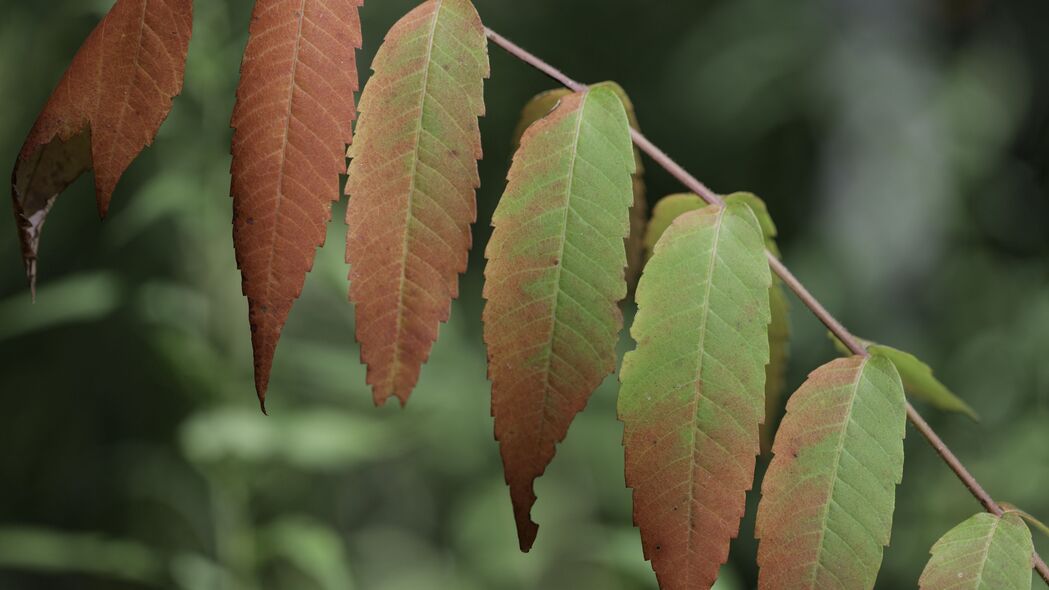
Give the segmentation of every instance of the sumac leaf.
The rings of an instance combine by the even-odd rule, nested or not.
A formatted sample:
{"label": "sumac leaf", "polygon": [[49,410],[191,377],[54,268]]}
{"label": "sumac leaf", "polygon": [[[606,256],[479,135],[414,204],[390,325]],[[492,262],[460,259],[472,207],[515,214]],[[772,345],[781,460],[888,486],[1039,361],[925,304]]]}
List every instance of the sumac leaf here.
{"label": "sumac leaf", "polygon": [[564,97],[554,111],[527,129],[509,172],[509,183],[493,217],[494,230],[486,251],[484,331],[493,391],[492,412],[523,551],[532,547],[538,527],[529,517],[534,500],[533,481],[543,473],[576,413],[584,408],[591,393],[615,367],[615,349],[623,319],[617,303],[626,296],[624,239],[629,232],[629,209],[632,203],[631,178],[635,167],[626,112],[615,90],[605,83]]}
{"label": "sumac leaf", "polygon": [[660,238],[644,270],[637,291],[638,310],[631,332],[638,347],[624,357],[617,413],[625,425],[626,483],[633,489],[634,521],[640,529],[645,558],[650,561],[664,590],[710,588],[728,555],[730,540],[736,536],[745,506],[745,495],[753,483],[755,459],[759,449],[759,425],[763,420],[765,367],[769,359],[768,326],[771,319],[768,294],[772,282],[761,227],[751,208],[740,202],[730,201],[724,206],[708,206],[680,215]]}
{"label": "sumac leaf", "polygon": [[345,172],[345,150],[352,137],[352,121],[355,117],[354,94],[358,86],[355,51],[362,45],[358,9],[363,0],[257,0],[254,7],[231,126],[234,130],[232,148],[233,238],[248,305],[255,361],[255,382],[260,401],[264,404],[273,359],[280,333],[313,263],[316,249],[323,244],[332,201],[339,199],[340,175]]}
{"label": "sumac leaf", "polygon": [[[784,285],[778,276],[773,275],[770,293],[771,322],[769,328],[770,361],[766,367],[765,396],[765,420],[761,428],[761,444],[762,454],[770,451],[775,425],[781,411],[782,395],[785,388],[790,346],[789,300]],[[646,252],[646,257],[650,257],[658,240],[674,220],[680,215],[706,206],[705,202],[696,194],[677,194],[664,197],[656,204],[643,241]],[[724,197],[727,202],[739,201],[749,206],[754,212],[762,228],[766,249],[778,257],[780,253],[775,241],[777,230],[765,204],[761,199],[750,193],[740,192]]]}
{"label": "sumac leaf", "polygon": [[807,381],[788,400],[786,415],[781,423],[772,449],[774,455],[764,479],[757,517],[759,584],[760,589],[868,589],[874,586],[885,546],[889,542],[897,483],[901,481],[903,469],[906,404],[900,377],[890,360],[877,354],[869,357],[855,356],[830,362],[811,373]]}
{"label": "sumac leaf", "polygon": [[[640,151],[635,145],[634,149],[635,163],[635,172],[633,176],[633,186],[634,198],[630,214],[630,232],[626,242],[628,264],[626,274],[629,290],[632,292],[637,283],[645,260],[644,253],[644,240],[648,217],[648,207],[643,165]],[[521,138],[528,127],[551,112],[561,99],[571,94],[571,90],[562,88],[547,91],[533,97],[524,108],[514,134],[513,146],[515,150],[519,145]],[[614,83],[606,83],[620,97],[627,112],[628,119],[633,129],[640,130],[639,124],[633,104],[623,88]]]}
{"label": "sumac leaf", "polygon": [[43,224],[58,195],[87,170],[94,169],[96,199],[100,215],[105,216],[118,181],[136,157],[151,142],[170,111],[173,97],[182,91],[186,57],[192,29],[192,0],[118,0],[82,45],[33,126],[16,160],[12,177],[12,196],[27,276],[35,291],[39,242]]}
{"label": "sumac leaf", "polygon": [[470,225],[476,220],[477,161],[482,155],[478,117],[484,114],[483,80],[489,75],[486,38],[481,20],[469,0],[429,0],[408,14],[390,30],[372,65],[374,72],[363,93],[360,104],[361,118],[350,150],[347,261],[350,265],[350,297],[356,306],[356,331],[376,404],[383,404],[393,395],[406,402],[436,339],[440,323],[448,319],[452,300],[458,295],[458,276],[465,270],[471,243]]}
{"label": "sumac leaf", "polygon": [[931,557],[919,580],[920,590],[1029,590],[1032,586],[1032,556],[1033,548],[1031,532],[1017,513],[1007,513],[1000,517],[987,513],[979,513],[964,521],[949,531],[934,544],[931,550]]}

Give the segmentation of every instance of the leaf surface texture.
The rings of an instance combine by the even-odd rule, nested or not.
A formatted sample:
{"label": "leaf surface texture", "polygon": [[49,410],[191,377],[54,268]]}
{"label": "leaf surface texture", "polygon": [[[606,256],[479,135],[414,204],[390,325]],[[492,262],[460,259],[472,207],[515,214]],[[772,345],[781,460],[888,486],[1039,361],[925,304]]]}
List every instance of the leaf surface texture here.
{"label": "leaf surface texture", "polygon": [[[630,232],[626,242],[628,263],[626,274],[629,290],[632,291],[636,285],[644,263],[644,240],[648,217],[647,193],[644,177],[644,170],[640,150],[634,146],[635,170],[633,177],[633,188],[634,198],[630,213]],[[513,145],[515,149],[520,145],[521,138],[528,127],[551,112],[561,99],[571,94],[571,90],[560,88],[541,93],[529,101],[522,111],[520,119],[514,133]],[[614,83],[604,83],[618,95],[626,110],[630,126],[636,130],[641,130],[633,103],[622,87]]]}
{"label": "leaf surface texture", "polygon": [[986,513],[976,514],[950,530],[933,545],[930,559],[919,580],[920,590],[1029,590],[1032,585],[1032,556],[1033,548],[1031,532],[1018,514],[1008,512],[1001,517]]}
{"label": "leaf surface texture", "polygon": [[33,126],[17,158],[12,178],[12,195],[27,275],[35,290],[37,256],[43,224],[58,195],[87,170],[94,169],[96,198],[100,215],[105,216],[118,181],[136,157],[153,140],[170,111],[173,97],[181,92],[188,46],[192,30],[192,0],[118,0],[81,46]]}
{"label": "leaf surface texture", "polygon": [[[785,287],[778,276],[773,275],[769,293],[771,314],[769,330],[770,361],[766,367],[765,396],[765,420],[761,428],[761,446],[763,454],[770,451],[775,424],[781,412],[782,396],[785,388],[790,348],[790,306]],[[658,240],[674,220],[682,214],[708,206],[698,195],[687,193],[666,196],[655,205],[643,241],[646,257],[651,257]],[[765,248],[779,258],[780,252],[776,243],[777,230],[765,203],[753,193],[739,192],[725,197],[726,202],[738,201],[750,207],[757,217],[765,239]]]}
{"label": "leaf surface texture", "polygon": [[710,588],[728,555],[730,540],[736,536],[745,506],[745,495],[753,483],[755,459],[759,449],[759,425],[763,420],[765,367],[769,359],[768,328],[771,317],[768,294],[772,282],[761,227],[751,208],[740,202],[730,202],[723,206],[708,206],[682,214],[665,230],[644,270],[637,292],[638,311],[631,332],[638,347],[624,357],[617,413],[625,425],[626,483],[633,489],[634,521],[640,529],[645,558],[650,560],[663,590]]}
{"label": "leaf surface texture", "polygon": [[358,10],[362,0],[258,0],[254,6],[231,125],[234,129],[232,151],[233,238],[248,305],[255,361],[255,382],[260,401],[264,402],[276,346],[294,300],[298,298],[318,247],[324,242],[332,201],[339,199],[340,175],[345,172],[345,148],[352,138],[352,122],[355,117],[354,92],[358,89],[356,51],[362,45]]}
{"label": "leaf surface texture", "polygon": [[527,129],[508,175],[509,183],[493,217],[494,230],[486,251],[484,332],[493,391],[492,413],[514,508],[522,550],[530,549],[538,528],[528,514],[535,500],[533,481],[543,473],[576,413],[582,410],[594,389],[614,370],[622,316],[617,303],[626,296],[624,239],[629,232],[629,209],[633,200],[631,180],[635,165],[626,112],[615,90],[604,84],[564,97],[554,111]]}
{"label": "leaf surface texture", "polygon": [[448,319],[452,300],[458,295],[458,277],[466,268],[471,242],[470,226],[476,218],[477,161],[482,155],[478,117],[484,114],[483,81],[489,74],[486,38],[481,20],[469,0],[429,0],[408,14],[390,30],[373,63],[374,74],[366,86],[360,105],[361,116],[350,151],[347,259],[350,266],[350,297],[356,306],[356,331],[376,404],[384,404],[392,395],[406,402],[437,337],[440,323]]}
{"label": "leaf surface texture", "polygon": [[855,356],[836,360],[817,369],[790,399],[772,449],[774,455],[764,479],[757,517],[759,589],[872,589],[882,560],[883,547],[889,542],[897,483],[901,481],[904,461],[903,446],[906,419],[905,398],[898,373],[889,359],[879,355],[868,357]]}

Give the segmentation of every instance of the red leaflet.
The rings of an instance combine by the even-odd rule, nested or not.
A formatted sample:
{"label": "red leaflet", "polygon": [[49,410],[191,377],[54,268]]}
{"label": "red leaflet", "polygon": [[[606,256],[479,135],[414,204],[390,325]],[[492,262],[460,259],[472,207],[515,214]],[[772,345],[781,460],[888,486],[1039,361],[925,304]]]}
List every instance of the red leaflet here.
{"label": "red leaflet", "polygon": [[145,146],[149,145],[171,109],[172,98],[182,90],[185,63],[192,27],[192,0],[119,0],[82,45],[31,130],[16,161],[12,177],[12,195],[26,270],[31,286],[35,288],[37,254],[41,230],[48,213],[58,195],[84,172],[94,168],[97,204],[103,218],[120,177]]}
{"label": "red leaflet", "polygon": [[344,149],[352,137],[351,123],[355,117],[354,94],[358,87],[355,50],[362,45],[358,9],[363,0],[258,0],[254,8],[232,122],[234,130],[231,194],[234,200],[234,244],[248,302],[254,352],[256,388],[263,408],[275,347],[294,300],[299,296],[318,247],[323,244],[332,201],[339,199],[339,178],[345,171]]}
{"label": "red leaflet", "polygon": [[363,91],[346,190],[349,197],[346,260],[351,266],[349,295],[356,308],[356,334],[375,402],[381,406],[393,395],[405,404],[436,339],[440,323],[448,319],[452,300],[458,295],[458,275],[466,269],[471,240],[470,225],[476,218],[477,161],[482,154],[478,117],[484,114],[483,81],[489,74],[486,38],[480,18],[469,0],[430,0],[417,7],[392,27],[372,64],[374,74]]}

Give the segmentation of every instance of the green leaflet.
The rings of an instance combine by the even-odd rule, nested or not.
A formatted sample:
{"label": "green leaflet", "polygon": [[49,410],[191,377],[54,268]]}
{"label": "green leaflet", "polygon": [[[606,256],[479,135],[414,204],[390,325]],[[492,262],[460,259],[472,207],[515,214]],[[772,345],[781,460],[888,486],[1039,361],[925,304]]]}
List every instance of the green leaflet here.
{"label": "green leaflet", "polygon": [[663,590],[710,587],[728,554],[730,540],[737,535],[747,490],[752,486],[759,441],[758,428],[764,414],[764,368],[769,359],[768,326],[771,319],[768,294],[771,282],[760,225],[751,208],[734,200],[723,206],[705,207],[679,216],[663,235],[645,269],[637,291],[638,311],[631,332],[638,346],[623,361],[618,413],[625,426],[626,482],[633,490],[635,523],[640,528],[645,557],[651,561]]}
{"label": "green leaflet", "polygon": [[[781,411],[782,394],[785,389],[790,337],[789,302],[784,285],[778,277],[773,276],[773,283],[769,293],[772,319],[769,329],[770,361],[766,368],[766,401],[765,420],[761,429],[761,445],[763,454],[771,448],[775,422]],[[644,238],[646,258],[650,257],[658,240],[674,220],[684,213],[705,207],[706,203],[696,194],[675,194],[663,198],[656,204]],[[775,241],[777,229],[763,200],[751,193],[737,192],[725,198],[726,202],[741,202],[750,207],[757,217],[765,237],[765,248],[778,257],[780,253]]]}
{"label": "green leaflet", "polygon": [[631,180],[635,165],[626,113],[613,85],[599,84],[586,91],[565,96],[551,113],[527,129],[508,176],[509,183],[493,217],[494,230],[486,250],[484,332],[493,391],[492,411],[523,550],[527,550],[534,541],[538,526],[530,520],[534,480],[542,474],[576,414],[584,408],[591,393],[614,368],[622,317],[618,304],[626,295],[624,239],[630,230],[629,209],[633,200]]}
{"label": "green leaflet", "polygon": [[[912,354],[901,350],[858,338],[861,345],[871,352],[878,352],[893,361],[901,376],[906,392],[912,397],[920,400],[940,410],[965,414],[975,421],[979,421],[979,415],[963,400],[951,391],[935,377],[931,368]],[[833,334],[828,332],[829,336],[834,344],[837,351],[847,356],[852,354]]]}
{"label": "green leaflet", "polygon": [[1031,589],[1032,573],[1031,561],[1033,549],[1031,533],[1020,517],[1014,513],[1007,513],[1000,517],[987,513],[979,513],[964,521],[949,531],[934,544],[931,550],[931,557],[919,580],[920,590],[1027,590]]}
{"label": "green leaflet", "polygon": [[[626,274],[629,289],[632,291],[640,275],[644,260],[644,245],[643,241],[648,220],[648,209],[643,165],[640,151],[634,146],[635,171],[633,178],[634,199],[630,215],[630,233],[626,243],[628,264]],[[527,128],[551,112],[563,98],[572,94],[571,90],[560,88],[541,93],[532,98],[523,109],[517,126],[514,133],[512,146],[517,149]],[[622,102],[626,111],[630,126],[634,129],[640,129],[633,104],[623,88],[614,82],[605,82],[603,85],[615,92]]]}
{"label": "green leaflet", "polygon": [[835,360],[814,371],[798,391],[790,397],[773,448],[774,457],[765,476],[757,516],[759,588],[858,589],[873,587],[882,559],[883,546],[889,543],[896,485],[901,481],[904,461],[903,442],[906,418],[905,399],[900,378],[891,360],[878,354],[868,357],[856,356]]}

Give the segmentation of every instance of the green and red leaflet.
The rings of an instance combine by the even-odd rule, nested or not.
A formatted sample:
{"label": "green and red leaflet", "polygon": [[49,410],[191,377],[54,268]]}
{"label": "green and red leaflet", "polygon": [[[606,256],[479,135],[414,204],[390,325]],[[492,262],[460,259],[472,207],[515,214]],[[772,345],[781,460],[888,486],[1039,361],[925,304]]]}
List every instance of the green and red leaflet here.
{"label": "green and red leaflet", "polygon": [[933,545],[930,558],[919,580],[920,590],[1027,590],[1031,589],[1032,573],[1031,564],[1033,548],[1031,533],[1018,513],[1007,512],[1000,517],[987,513],[976,514],[950,530]]}
{"label": "green and red leaflet", "polygon": [[[765,420],[761,428],[761,442],[762,454],[770,450],[776,421],[781,413],[782,394],[785,388],[790,346],[790,307],[785,287],[778,276],[773,275],[769,293],[771,314],[769,330],[770,361],[766,367],[765,398]],[[656,204],[643,241],[646,259],[651,257],[658,240],[674,220],[682,214],[708,206],[698,195],[687,193],[666,196]],[[780,254],[776,241],[777,230],[765,203],[753,193],[739,192],[725,197],[726,202],[740,201],[750,207],[758,218],[764,234],[766,249],[779,258]]]}
{"label": "green and red leaflet", "polygon": [[527,129],[508,175],[509,184],[493,217],[493,233],[486,251],[484,330],[493,395],[492,412],[523,551],[532,547],[538,527],[529,516],[535,500],[533,483],[545,470],[576,413],[584,408],[591,393],[615,367],[615,349],[623,319],[617,303],[626,296],[624,240],[629,232],[629,210],[633,201],[631,177],[635,168],[627,115],[617,92],[606,83],[561,98],[556,109]]}
{"label": "green and red leaflet", "polygon": [[[630,232],[626,242],[628,264],[626,272],[628,287],[632,291],[636,285],[644,263],[644,240],[648,218],[647,192],[644,177],[644,170],[640,150],[634,146],[636,172],[633,176],[634,198],[630,216]],[[513,145],[515,150],[520,144],[521,138],[528,127],[551,112],[557,105],[560,100],[572,93],[570,89],[560,88],[543,92],[532,98],[523,109],[517,126],[514,132]],[[636,130],[640,128],[633,103],[622,87],[612,82],[607,82],[608,87],[615,91],[622,101],[632,128]]]}
{"label": "green and red leaflet", "polygon": [[772,449],[774,455],[764,479],[757,517],[759,589],[856,589],[873,588],[882,559],[883,547],[889,543],[897,483],[901,482],[904,459],[903,441],[906,421],[906,402],[899,374],[889,358],[877,354],[839,359],[818,368],[789,400]]}
{"label": "green and red leaflet", "polygon": [[363,0],[257,0],[253,11],[231,125],[234,129],[232,152],[233,235],[237,261],[243,277],[243,291],[248,300],[257,394],[263,407],[278,339],[294,302],[301,293],[306,274],[311,270],[316,249],[324,243],[332,202],[339,199],[340,176],[346,172],[345,149],[352,139],[352,122],[355,118],[354,93],[358,89],[356,51],[362,45],[358,10]]}
{"label": "green and red leaflet", "polygon": [[27,276],[34,291],[37,273],[37,257],[42,226],[58,195],[87,170],[94,170],[96,199],[100,215],[105,217],[113,193],[123,173],[146,146],[150,145],[170,111],[173,97],[181,92],[192,25],[192,0],[118,0],[81,46],[33,126],[17,158],[12,176],[12,197]]}
{"label": "green and red leaflet", "polygon": [[436,339],[440,323],[448,319],[452,300],[458,295],[458,277],[466,268],[471,242],[470,226],[476,218],[477,161],[482,155],[478,117],[484,114],[483,84],[489,73],[486,38],[481,20],[469,0],[429,0],[408,14],[390,30],[372,65],[373,72],[360,101],[361,116],[348,156],[352,158],[346,191],[350,198],[346,216],[349,227],[345,260],[350,264],[350,297],[356,307],[356,333],[376,404],[382,405],[393,395],[405,404]]}
{"label": "green and red leaflet", "polygon": [[768,293],[772,283],[761,226],[750,206],[732,200],[723,206],[708,206],[679,215],[659,239],[641,277],[636,296],[638,309],[631,333],[638,346],[622,362],[618,413],[625,426],[626,482],[633,489],[634,521],[640,530],[644,552],[664,590],[707,588],[713,585],[744,512],[746,491],[752,487],[764,405],[765,367],[769,359],[768,328],[771,318]]}

